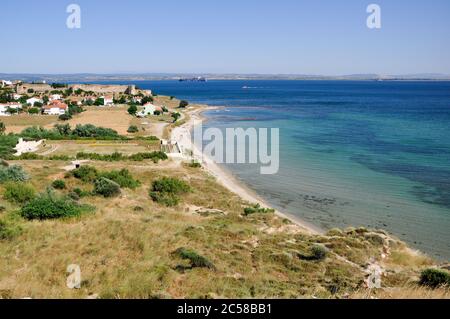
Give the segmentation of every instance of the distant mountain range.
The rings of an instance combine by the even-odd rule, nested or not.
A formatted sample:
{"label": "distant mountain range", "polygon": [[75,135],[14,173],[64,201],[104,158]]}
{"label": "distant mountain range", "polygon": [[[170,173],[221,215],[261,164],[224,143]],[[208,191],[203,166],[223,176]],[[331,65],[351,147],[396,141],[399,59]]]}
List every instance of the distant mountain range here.
{"label": "distant mountain range", "polygon": [[191,73],[182,73],[178,74],[172,73],[140,73],[104,74],[85,73],[73,74],[10,74],[0,73],[0,79],[7,80],[21,80],[25,82],[39,81],[54,82],[91,82],[98,81],[130,81],[153,80],[175,80],[200,77],[210,80],[356,80],[379,81],[412,81],[416,80],[429,81],[450,81],[450,75],[430,73],[401,75],[360,74],[354,74],[338,76],[314,75],[290,74],[237,74]]}

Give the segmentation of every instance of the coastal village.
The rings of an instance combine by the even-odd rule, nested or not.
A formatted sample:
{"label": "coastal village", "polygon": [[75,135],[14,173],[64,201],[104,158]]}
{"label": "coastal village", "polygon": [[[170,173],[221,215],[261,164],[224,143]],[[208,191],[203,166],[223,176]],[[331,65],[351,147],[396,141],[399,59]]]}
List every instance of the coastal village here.
{"label": "coastal village", "polygon": [[156,112],[162,113],[163,109],[152,104],[152,92],[149,90],[142,90],[138,89],[133,85],[128,86],[120,85],[102,85],[80,84],[69,85],[65,84],[27,83],[23,83],[20,81],[11,81],[1,80],[2,95],[0,103],[0,116],[9,116],[22,113],[49,115],[62,115],[70,113],[71,107],[89,106],[108,107],[120,104],[128,104],[143,105],[140,116],[152,115]]}

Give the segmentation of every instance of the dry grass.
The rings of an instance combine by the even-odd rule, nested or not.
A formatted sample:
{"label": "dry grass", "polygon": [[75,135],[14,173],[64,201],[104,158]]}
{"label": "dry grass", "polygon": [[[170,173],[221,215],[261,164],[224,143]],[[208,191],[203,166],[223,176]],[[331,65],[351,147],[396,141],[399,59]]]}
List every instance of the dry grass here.
{"label": "dry grass", "polygon": [[[244,203],[236,196],[217,184],[215,180],[201,170],[171,161],[157,164],[151,162],[135,163],[92,163],[100,170],[127,168],[144,184],[134,191],[124,190],[121,196],[112,200],[98,197],[87,197],[81,201],[97,206],[95,214],[64,221],[29,222],[22,220],[23,234],[14,239],[0,242],[0,293],[6,297],[61,298],[83,298],[94,292],[105,298],[138,298],[249,297],[274,298],[321,297],[326,298],[351,294],[357,298],[365,275],[360,268],[345,261],[346,255],[341,260],[332,255],[322,262],[303,260],[297,256],[308,254],[310,247],[317,242],[331,243],[333,238],[306,235],[300,232],[267,232],[263,229],[284,229],[287,222],[270,214],[245,217],[241,215]],[[179,207],[167,208],[154,203],[147,194],[152,181],[163,176],[171,176],[186,180],[194,191],[182,197],[182,203]],[[32,176],[31,183],[39,190],[45,189],[54,179],[62,178],[64,162],[25,161],[19,162]],[[171,253],[180,247],[187,247],[212,261],[217,270],[198,268],[182,271],[177,270],[177,266],[186,263]],[[66,269],[69,264],[77,264],[81,267],[83,283],[79,291],[66,288]],[[358,253],[364,256],[381,255],[381,250],[361,238],[357,238],[359,243]],[[66,180],[68,190],[78,187],[89,190],[91,186],[72,178]],[[225,212],[226,214],[199,215],[189,207],[197,207]],[[7,211],[3,215],[13,214],[15,207],[8,204]],[[421,290],[400,290],[415,296]],[[392,287],[404,287],[405,281],[397,283]],[[353,236],[340,238],[345,242]]]}
{"label": "dry grass", "polygon": [[402,287],[388,288],[384,289],[368,290],[362,290],[350,295],[350,298],[357,299],[424,299],[450,299],[450,292],[448,288],[431,289],[424,287],[417,286],[417,285],[410,284]]}
{"label": "dry grass", "polygon": [[105,108],[93,106],[91,107],[86,107],[86,111],[78,115],[68,122],[73,127],[79,124],[85,125],[86,124],[91,124],[102,127],[109,128],[116,130],[119,134],[124,135],[128,135],[127,131],[130,125],[132,118],[127,111],[127,107],[125,106],[103,107]]}
{"label": "dry grass", "polygon": [[79,152],[106,154],[110,154],[114,152],[119,152],[128,155],[143,152],[160,151],[160,141],[94,141],[96,140],[88,141],[85,140],[81,141],[74,140],[72,141],[46,141],[45,146],[37,153],[42,153],[48,155],[73,155]]}
{"label": "dry grass", "polygon": [[35,115],[21,114],[7,117],[2,117],[1,120],[7,127],[6,133],[20,133],[24,129],[31,126],[53,127],[58,121],[58,116]]}

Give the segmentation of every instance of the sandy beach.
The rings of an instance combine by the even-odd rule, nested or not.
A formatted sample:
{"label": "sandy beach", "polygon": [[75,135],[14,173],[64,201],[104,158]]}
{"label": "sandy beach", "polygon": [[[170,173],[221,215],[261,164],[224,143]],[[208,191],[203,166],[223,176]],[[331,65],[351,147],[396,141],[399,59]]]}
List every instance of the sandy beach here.
{"label": "sandy beach", "polygon": [[[264,207],[271,208],[264,200],[253,191],[240,182],[228,171],[203,154],[201,157],[202,159],[202,166],[208,173],[216,178],[218,182],[229,190],[241,197],[244,200],[250,203],[256,204],[257,203]],[[171,133],[171,140],[178,143],[182,151],[184,160],[190,160],[193,158],[185,153],[192,152],[196,158],[200,157],[201,153],[199,149],[192,143],[191,132],[195,124],[207,119],[201,114],[206,111],[215,109],[218,107],[207,107],[188,109],[187,111],[189,118],[186,123],[173,129]],[[275,210],[275,214],[283,218],[289,219],[292,222],[298,226],[305,232],[311,234],[320,234],[325,232],[323,230],[302,220],[298,217]]]}

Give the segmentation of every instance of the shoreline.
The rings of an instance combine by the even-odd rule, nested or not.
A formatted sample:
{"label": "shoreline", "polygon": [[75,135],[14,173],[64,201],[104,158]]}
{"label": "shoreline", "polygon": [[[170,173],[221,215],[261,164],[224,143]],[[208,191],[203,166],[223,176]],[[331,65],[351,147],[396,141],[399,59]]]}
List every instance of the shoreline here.
{"label": "shoreline", "polygon": [[[189,120],[182,125],[173,129],[171,133],[171,140],[177,142],[183,150],[191,150],[195,157],[195,154],[201,154],[202,162],[202,166],[207,173],[217,179],[217,182],[238,196],[245,201],[255,204],[259,204],[264,207],[269,208],[274,208],[241,181],[240,181],[228,170],[215,162],[210,158],[201,153],[197,146],[192,143],[191,132],[194,127],[194,123],[197,121],[208,120],[203,114],[204,112],[220,108],[221,107],[209,106],[202,106],[192,111],[186,110],[186,112],[189,116]],[[280,210],[275,209],[275,214],[282,218],[286,218],[299,227],[305,232],[311,234],[322,234],[326,232],[323,229],[304,221],[300,218],[291,214],[279,211]],[[183,159],[191,159],[183,156]]]}

